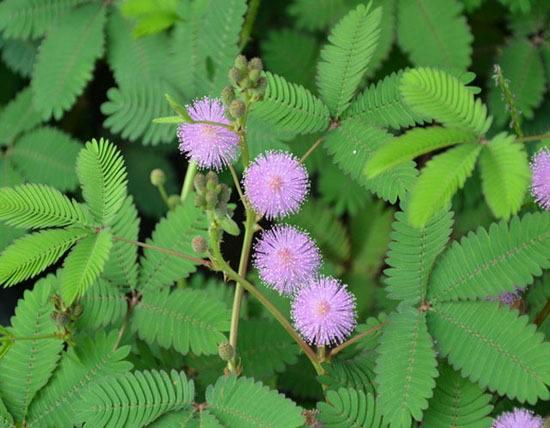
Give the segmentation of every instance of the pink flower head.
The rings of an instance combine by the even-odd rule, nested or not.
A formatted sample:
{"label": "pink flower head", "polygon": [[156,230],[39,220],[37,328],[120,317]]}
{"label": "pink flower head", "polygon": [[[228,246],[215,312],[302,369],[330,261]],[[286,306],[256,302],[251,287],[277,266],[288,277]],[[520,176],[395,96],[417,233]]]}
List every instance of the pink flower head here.
{"label": "pink flower head", "polygon": [[257,213],[264,215],[269,219],[285,216],[296,212],[304,200],[309,188],[309,181],[306,169],[297,158],[288,153],[271,151],[258,156],[245,172],[243,182],[246,196]]}
{"label": "pink flower head", "polygon": [[493,422],[492,427],[495,428],[543,428],[543,421],[541,417],[526,409],[519,409],[515,408],[512,412],[504,412]]}
{"label": "pink flower head", "polygon": [[541,207],[546,210],[550,210],[550,149],[544,148],[533,157],[531,165],[532,175],[532,185],[531,189],[534,198]]}
{"label": "pink flower head", "polygon": [[321,257],[320,252],[314,241],[305,233],[290,225],[276,226],[272,229],[263,233],[255,246],[254,262],[262,280],[281,294],[288,295],[309,281],[317,272],[321,263]]}
{"label": "pink flower head", "polygon": [[355,298],[340,281],[329,277],[321,277],[312,281],[305,287],[299,290],[292,304],[291,313],[295,326],[307,342],[318,346],[339,343],[343,342],[353,330],[356,324],[355,315]]}
{"label": "pink flower head", "polygon": [[[192,160],[196,162],[201,168],[211,168],[219,170],[225,165],[234,162],[238,156],[239,142],[239,138],[238,134],[227,128],[222,126],[204,123],[182,123],[178,129],[178,138],[180,142],[180,151],[185,153]],[[224,108],[219,100],[206,98],[195,101],[192,105],[187,107],[187,112],[193,121],[202,121],[215,122],[227,125],[231,124],[224,114]]]}

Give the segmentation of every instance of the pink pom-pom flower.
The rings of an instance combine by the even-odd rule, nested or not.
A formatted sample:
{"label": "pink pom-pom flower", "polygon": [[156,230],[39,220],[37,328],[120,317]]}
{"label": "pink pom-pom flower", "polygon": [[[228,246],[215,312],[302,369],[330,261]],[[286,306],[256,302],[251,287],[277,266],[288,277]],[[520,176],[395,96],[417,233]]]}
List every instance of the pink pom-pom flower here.
{"label": "pink pom-pom flower", "polygon": [[[238,158],[240,136],[233,131],[223,126],[205,123],[182,123],[178,129],[179,149],[201,167],[219,170],[224,166],[233,162]],[[192,105],[187,107],[187,112],[192,120],[214,122],[229,125],[229,121],[225,116],[224,108],[219,100],[206,98],[195,101]]]}
{"label": "pink pom-pom flower", "polygon": [[356,326],[355,301],[354,297],[341,282],[336,279],[328,277],[319,277],[298,291],[292,303],[291,313],[294,325],[307,342],[319,346],[341,343],[347,338]]}
{"label": "pink pom-pom flower", "polygon": [[542,208],[546,210],[550,210],[550,149],[545,148],[541,150],[533,157],[531,165],[532,177],[532,184],[531,189],[533,197]]}
{"label": "pink pom-pom flower", "polygon": [[283,295],[288,295],[311,280],[317,273],[321,263],[321,254],[316,244],[306,233],[287,225],[281,225],[267,231],[262,234],[255,247],[254,262],[262,281]]}
{"label": "pink pom-pom flower", "polygon": [[543,428],[543,421],[541,417],[526,409],[519,409],[515,408],[512,412],[503,412],[493,423],[491,428]]}
{"label": "pink pom-pom flower", "polygon": [[309,180],[307,170],[297,158],[288,153],[271,151],[258,156],[250,166],[245,170],[243,182],[245,194],[255,211],[269,219],[284,217],[297,211],[306,197],[309,187]]}

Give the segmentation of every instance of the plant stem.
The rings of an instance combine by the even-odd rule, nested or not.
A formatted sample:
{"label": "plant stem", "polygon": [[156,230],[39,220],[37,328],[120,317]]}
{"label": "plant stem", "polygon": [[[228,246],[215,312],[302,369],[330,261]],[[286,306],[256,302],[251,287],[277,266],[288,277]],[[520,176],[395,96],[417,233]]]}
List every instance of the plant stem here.
{"label": "plant stem", "polygon": [[118,236],[113,236],[112,239],[116,241],[119,241],[149,249],[155,250],[165,254],[180,258],[191,261],[198,264],[211,268],[211,262],[207,260],[191,256],[174,250],[145,243],[139,241],[131,240]]}
{"label": "plant stem", "polygon": [[377,331],[382,328],[385,324],[385,322],[377,325],[366,331],[359,334],[344,342],[338,346],[332,349],[328,357],[331,358],[348,347],[360,341],[365,337]]}
{"label": "plant stem", "polygon": [[542,140],[546,139],[550,139],[550,134],[546,133],[548,134],[533,135],[516,138],[516,141],[521,142],[526,142]]}
{"label": "plant stem", "polygon": [[505,78],[499,65],[494,65],[494,74],[493,76],[496,82],[497,87],[500,89],[505,105],[506,104],[511,120],[511,127],[513,127],[515,132],[517,136],[521,138],[523,137],[523,133],[521,129],[521,116],[516,106],[514,94],[511,91],[509,85],[509,81]]}
{"label": "plant stem", "polygon": [[164,186],[165,185],[160,185],[156,186],[163,201],[168,208],[170,208],[169,202],[168,199],[168,195]]}
{"label": "plant stem", "polygon": [[242,51],[246,46],[249,40],[254,24],[260,4],[260,0],[250,0],[248,9],[242,29],[239,46],[239,51]]}
{"label": "plant stem", "polygon": [[237,174],[234,168],[230,163],[228,167],[231,173],[233,180],[235,186],[240,198],[243,205],[246,208],[248,204],[247,203],[241,188]]}
{"label": "plant stem", "polygon": [[544,307],[542,309],[537,315],[534,321],[534,324],[538,326],[542,325],[546,318],[550,313],[550,298],[548,298],[546,303]]}
{"label": "plant stem", "polygon": [[187,197],[192,191],[194,178],[197,172],[197,163],[194,161],[190,161],[187,169],[182,187],[181,194],[180,198],[182,203],[184,202]]}
{"label": "plant stem", "polygon": [[134,290],[131,295],[130,299],[128,301],[128,308],[125,316],[118,333],[116,341],[112,350],[116,350],[120,345],[121,341],[128,326],[130,318],[133,312],[134,307],[139,303],[139,297],[138,292]]}
{"label": "plant stem", "polygon": [[300,160],[303,163],[323,141],[323,137],[321,137],[317,139],[313,144],[302,157]]}

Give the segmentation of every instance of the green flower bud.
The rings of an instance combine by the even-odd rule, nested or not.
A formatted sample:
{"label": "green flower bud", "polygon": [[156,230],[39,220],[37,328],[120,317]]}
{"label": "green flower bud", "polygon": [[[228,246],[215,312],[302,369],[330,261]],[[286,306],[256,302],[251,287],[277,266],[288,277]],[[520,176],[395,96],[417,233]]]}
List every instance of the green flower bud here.
{"label": "green flower bud", "polygon": [[228,203],[230,199],[231,194],[231,190],[228,186],[224,186],[222,189],[222,190],[219,195],[219,201],[222,203]]}
{"label": "green flower bud", "polygon": [[164,171],[162,169],[156,168],[151,171],[150,175],[150,179],[151,183],[155,186],[161,186],[165,184],[166,178]]}
{"label": "green flower bud", "polygon": [[235,351],[231,344],[228,342],[223,342],[219,344],[218,349],[218,354],[220,358],[224,361],[228,361],[232,360],[235,356]]}
{"label": "green flower bud", "polygon": [[254,69],[249,72],[249,79],[253,82],[257,82],[261,75],[261,71],[259,70]]}
{"label": "green flower bud", "polygon": [[216,207],[216,215],[219,217],[225,217],[227,214],[228,207],[227,203],[223,202],[218,202],[217,206]]}
{"label": "green flower bud", "polygon": [[206,178],[207,182],[211,182],[217,185],[219,181],[218,176],[214,171],[209,171],[206,176]]}
{"label": "green flower bud", "polygon": [[233,100],[230,105],[229,108],[229,112],[232,117],[236,119],[243,117],[246,111],[246,106],[244,102],[240,100]]}
{"label": "green flower bud", "polygon": [[169,196],[167,203],[170,209],[174,209],[176,206],[180,204],[181,200],[179,195],[175,195],[175,194]]}
{"label": "green flower bud", "polygon": [[233,67],[229,70],[229,74],[228,75],[229,79],[232,83],[237,84],[243,77],[243,72],[238,69]]}
{"label": "green flower bud", "polygon": [[235,98],[235,94],[234,90],[231,86],[227,86],[222,90],[221,95],[222,101],[224,105],[228,106]]}
{"label": "green flower bud", "polygon": [[207,180],[204,174],[198,173],[194,178],[194,186],[197,193],[201,193],[205,191],[206,187],[206,182]]}
{"label": "green flower bud", "polygon": [[247,77],[244,78],[238,82],[239,87],[240,87],[243,89],[247,89],[251,87],[252,85],[252,81]]}
{"label": "green flower bud", "polygon": [[217,205],[218,200],[217,195],[214,191],[209,191],[211,190],[207,191],[205,195],[206,205],[206,209],[209,210],[214,210]]}
{"label": "green flower bud", "polygon": [[207,252],[208,248],[208,243],[204,237],[200,236],[197,236],[192,239],[192,247],[195,252],[200,254],[203,253]]}
{"label": "green flower bud", "polygon": [[262,94],[264,93],[266,88],[267,88],[267,79],[263,76],[262,76],[257,80],[256,85],[256,89],[262,93]]}
{"label": "green flower bud", "polygon": [[263,63],[261,59],[257,57],[255,57],[250,60],[248,64],[249,69],[252,70],[262,71],[263,69]]}
{"label": "green flower bud", "polygon": [[196,193],[198,194],[195,195],[195,199],[194,201],[196,206],[199,208],[205,209],[206,207],[206,200],[204,195]]}
{"label": "green flower bud", "polygon": [[246,70],[246,69],[248,66],[248,62],[245,56],[244,55],[240,55],[236,57],[234,64],[235,67],[241,70]]}

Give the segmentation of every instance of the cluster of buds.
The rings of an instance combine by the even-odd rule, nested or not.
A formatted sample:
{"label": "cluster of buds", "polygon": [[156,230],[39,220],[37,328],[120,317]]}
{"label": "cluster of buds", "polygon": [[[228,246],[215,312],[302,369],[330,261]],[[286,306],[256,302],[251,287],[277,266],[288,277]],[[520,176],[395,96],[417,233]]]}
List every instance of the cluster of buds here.
{"label": "cluster of buds", "polygon": [[58,326],[66,331],[69,331],[69,325],[77,321],[77,319],[82,315],[84,307],[80,304],[76,304],[67,307],[60,296],[55,293],[52,297],[52,301],[54,305],[54,310],[51,315],[51,317],[55,322]]}
{"label": "cluster of buds", "polygon": [[224,88],[221,95],[223,103],[232,119],[237,120],[245,116],[247,110],[250,103],[261,100],[265,92],[267,84],[266,76],[262,76],[263,66],[261,59],[257,58],[252,58],[249,62],[244,55],[239,55],[236,59],[234,65],[229,72],[229,78],[231,85]]}
{"label": "cluster of buds", "polygon": [[215,213],[217,217],[223,217],[227,215],[231,215],[232,211],[228,205],[229,199],[230,201],[231,190],[227,185],[220,183],[217,174],[211,170],[206,175],[199,173],[194,177],[194,185],[196,193],[195,198],[195,202],[196,206],[205,210],[206,211],[210,211]]}

